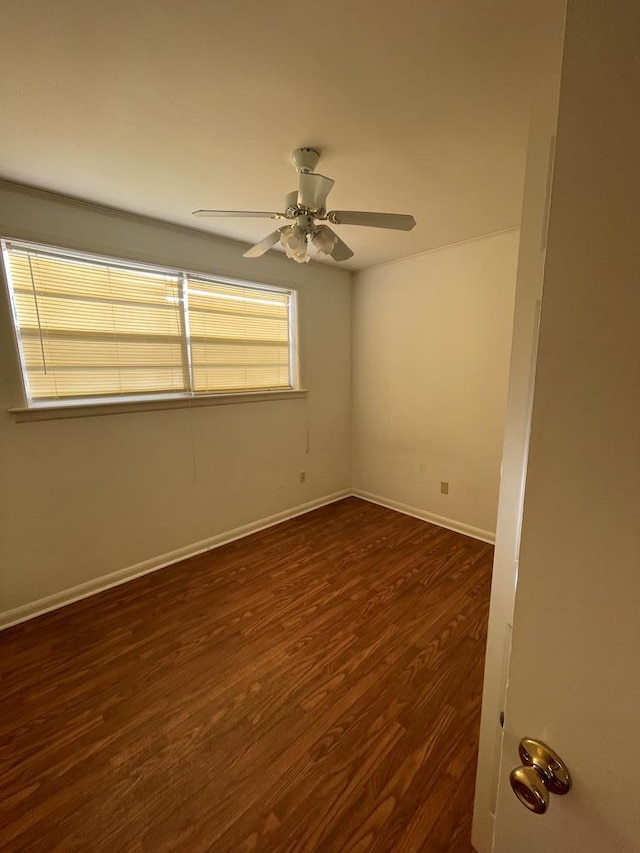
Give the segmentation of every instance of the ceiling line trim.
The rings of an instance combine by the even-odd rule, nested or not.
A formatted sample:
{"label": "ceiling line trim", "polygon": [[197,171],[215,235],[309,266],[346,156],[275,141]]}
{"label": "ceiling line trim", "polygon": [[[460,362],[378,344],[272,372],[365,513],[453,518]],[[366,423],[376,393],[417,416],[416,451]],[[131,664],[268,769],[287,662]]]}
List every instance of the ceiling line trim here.
{"label": "ceiling line trim", "polygon": [[17,193],[23,195],[28,195],[68,206],[100,213],[116,218],[133,220],[138,222],[158,224],[173,230],[216,241],[235,244],[239,247],[248,246],[248,242],[222,236],[206,230],[188,226],[151,216],[79,197],[0,177],[0,190]]}
{"label": "ceiling line trim", "polygon": [[439,246],[409,255],[387,261],[382,262],[351,271],[356,275],[376,269],[418,258],[447,249],[510,233],[520,230],[522,224],[518,223],[507,227],[449,243],[443,244]]}

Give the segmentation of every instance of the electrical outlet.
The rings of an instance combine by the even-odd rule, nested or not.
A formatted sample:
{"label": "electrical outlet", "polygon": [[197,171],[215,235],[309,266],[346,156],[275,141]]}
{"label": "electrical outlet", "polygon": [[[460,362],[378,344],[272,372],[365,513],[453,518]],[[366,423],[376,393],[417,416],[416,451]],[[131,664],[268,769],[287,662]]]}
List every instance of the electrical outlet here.
{"label": "electrical outlet", "polygon": [[300,471],[299,476],[299,480],[300,484],[304,484],[306,481],[306,471]]}
{"label": "electrical outlet", "polygon": [[443,481],[441,481],[440,486],[440,490],[441,494],[446,495],[450,494],[449,493],[449,482]]}

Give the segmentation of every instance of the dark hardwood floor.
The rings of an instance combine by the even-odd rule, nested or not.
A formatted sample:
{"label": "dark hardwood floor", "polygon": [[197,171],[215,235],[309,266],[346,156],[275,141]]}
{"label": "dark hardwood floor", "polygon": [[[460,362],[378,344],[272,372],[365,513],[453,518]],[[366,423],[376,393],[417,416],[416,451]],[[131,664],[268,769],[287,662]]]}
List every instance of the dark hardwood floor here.
{"label": "dark hardwood floor", "polygon": [[352,497],[0,633],[0,849],[14,851],[154,851],[318,851],[332,853],[375,851],[469,852],[471,819],[492,554],[491,546]]}

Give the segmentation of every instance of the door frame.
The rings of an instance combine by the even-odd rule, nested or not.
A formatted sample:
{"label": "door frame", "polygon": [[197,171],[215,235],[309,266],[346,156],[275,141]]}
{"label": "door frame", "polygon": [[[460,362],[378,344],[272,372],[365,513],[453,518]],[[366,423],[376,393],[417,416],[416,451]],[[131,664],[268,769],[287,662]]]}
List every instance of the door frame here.
{"label": "door frame", "polygon": [[472,835],[472,844],[479,853],[491,853],[503,736],[500,718],[506,694],[525,486],[537,348],[538,331],[546,252],[546,238],[553,171],[564,23],[563,14],[561,31],[557,34],[556,65],[550,68],[549,79],[541,84],[531,105],[530,122],[517,273],[507,409],[506,413],[493,571],[487,639]]}

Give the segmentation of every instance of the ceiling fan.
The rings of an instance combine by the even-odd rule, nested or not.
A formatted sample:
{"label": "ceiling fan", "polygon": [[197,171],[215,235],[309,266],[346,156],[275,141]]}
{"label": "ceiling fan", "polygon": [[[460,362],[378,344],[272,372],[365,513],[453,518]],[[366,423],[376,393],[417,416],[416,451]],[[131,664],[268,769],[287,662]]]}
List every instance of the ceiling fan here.
{"label": "ceiling fan", "polygon": [[284,212],[210,210],[204,209],[194,211],[192,215],[204,217],[247,217],[292,220],[291,224],[283,225],[245,252],[243,256],[249,258],[259,257],[280,242],[288,257],[300,263],[309,262],[308,248],[311,244],[319,257],[328,255],[337,261],[346,261],[355,254],[328,225],[318,225],[317,220],[335,225],[358,225],[405,231],[411,230],[416,224],[414,216],[403,214],[381,213],[357,211],[326,210],[326,199],[335,181],[314,171],[320,157],[320,152],[312,148],[301,148],[292,151],[291,160],[299,175],[298,189],[286,195]]}

